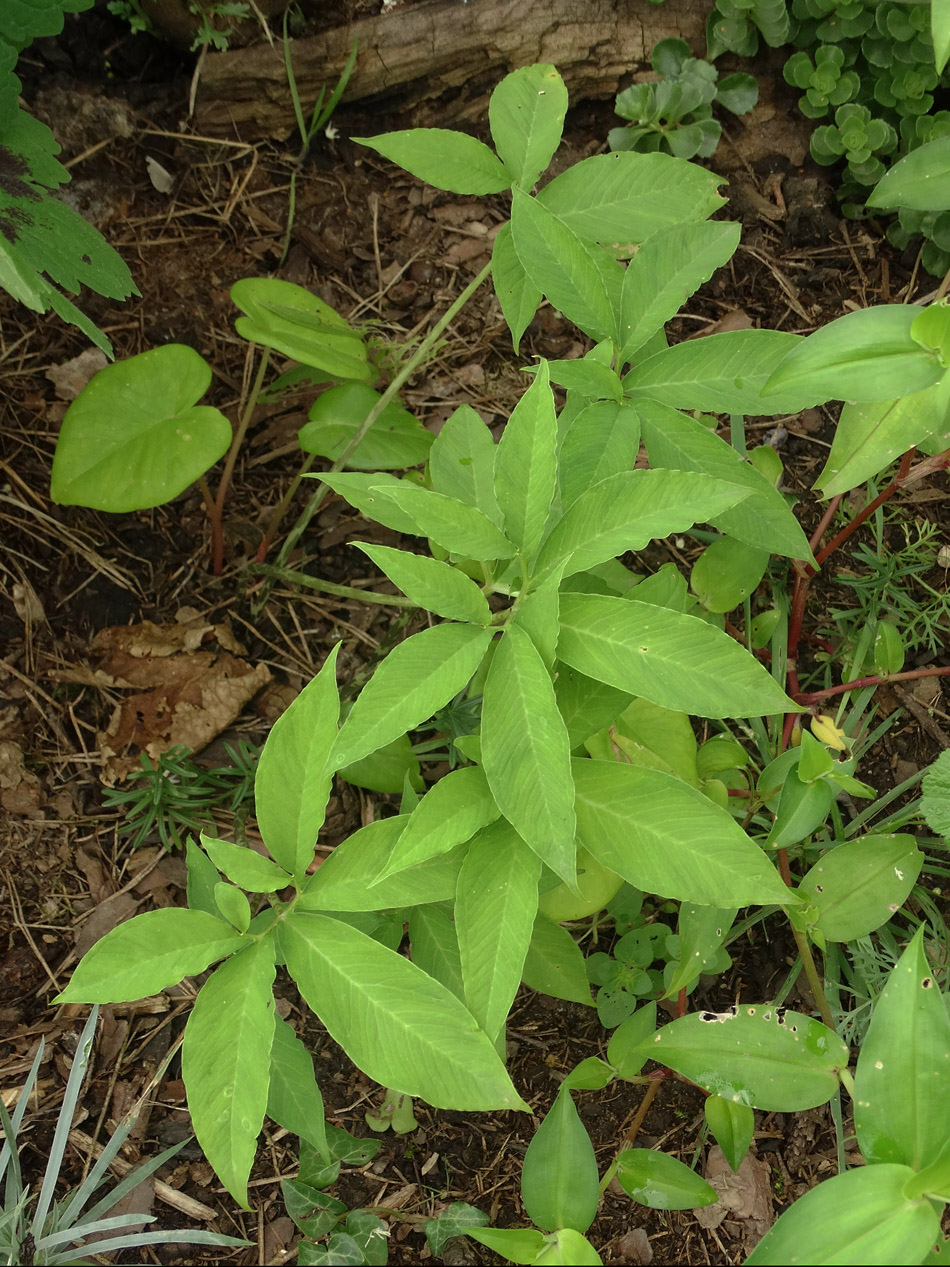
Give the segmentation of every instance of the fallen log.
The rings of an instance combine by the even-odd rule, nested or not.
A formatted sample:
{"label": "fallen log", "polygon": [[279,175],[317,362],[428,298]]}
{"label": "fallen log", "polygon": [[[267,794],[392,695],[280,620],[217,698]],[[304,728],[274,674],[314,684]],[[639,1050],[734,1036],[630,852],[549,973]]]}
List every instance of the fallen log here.
{"label": "fallen log", "polygon": [[[424,0],[292,42],[292,62],[304,113],[324,85],[335,85],[356,38],[360,51],[343,100],[385,103],[387,109],[411,110],[415,126],[452,125],[486,119],[488,96],[501,77],[518,67],[540,61],[555,63],[565,80],[572,100],[611,98],[631,71],[647,67],[653,44],[672,35],[687,39],[696,55],[703,55],[705,26],[712,0],[670,0],[659,6],[644,0]],[[202,68],[196,103],[196,122],[203,134],[250,141],[286,137],[295,126],[280,40],[267,44],[207,55]]]}

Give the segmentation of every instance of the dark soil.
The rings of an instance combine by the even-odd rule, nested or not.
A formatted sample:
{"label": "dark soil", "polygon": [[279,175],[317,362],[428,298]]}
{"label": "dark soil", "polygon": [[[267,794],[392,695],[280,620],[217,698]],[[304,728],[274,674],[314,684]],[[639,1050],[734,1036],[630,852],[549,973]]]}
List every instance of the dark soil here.
{"label": "dark soil", "polygon": [[[388,609],[277,587],[258,613],[260,578],[248,571],[270,515],[300,464],[294,436],[309,402],[304,396],[257,410],[226,511],[226,567],[220,578],[210,574],[208,524],[197,489],[154,511],[115,517],[49,502],[49,470],[65,405],[47,374],[86,350],[85,337],[49,315],[40,319],[2,298],[2,322],[0,658],[0,1033],[4,1103],[12,1104],[42,1034],[46,1040],[38,1107],[28,1115],[24,1173],[40,1175],[83,1011],[48,1004],[85,948],[119,919],[153,904],[182,903],[184,867],[152,844],[132,854],[120,835],[121,815],[104,809],[98,740],[123,692],[94,674],[96,632],[148,620],[160,625],[191,617],[230,627],[250,665],[267,664],[274,678],[220,738],[262,742],[275,716],[317,669],[333,641],[345,641],[339,667],[344,683],[377,658],[398,630]],[[210,400],[233,418],[246,372],[244,344],[233,333],[232,282],[278,269],[288,211],[289,148],[222,145],[191,136],[186,117],[193,60],[96,11],[68,20],[64,38],[37,42],[20,62],[26,105],[50,123],[72,168],[71,196],[128,261],[142,295],[120,306],[87,294],[80,304],[108,332],[119,358],[171,341],[192,345],[216,367]],[[418,339],[483,264],[493,228],[507,219],[502,200],[459,198],[422,187],[346,139],[412,123],[341,107],[332,139],[320,138],[299,187],[290,250],[279,276],[310,287],[352,320],[370,321],[383,339]],[[745,230],[741,249],[672,325],[677,339],[723,318],[800,332],[868,303],[916,297],[936,284],[887,250],[875,227],[841,222],[822,172],[744,156],[745,129],[730,127],[719,156]],[[385,1135],[375,1161],[342,1174],[332,1195],[388,1218],[391,1263],[419,1263],[430,1257],[421,1225],[452,1201],[469,1201],[502,1227],[522,1225],[519,1168],[536,1123],[515,1114],[459,1114],[416,1105],[419,1128],[408,1136]],[[499,428],[524,386],[521,368],[532,356],[571,357],[587,346],[550,308],[542,308],[515,358],[497,304],[484,288],[404,395],[408,407],[433,430],[463,401]],[[187,1254],[175,1247],[133,1261],[279,1263],[291,1258],[295,1233],[283,1209],[279,1179],[296,1173],[295,1141],[268,1125],[254,1172],[251,1215],[236,1208],[192,1142],[165,1168],[154,1210],[163,1226],[204,1226],[249,1238],[255,1249]],[[66,1165],[71,1180],[88,1164],[85,1136],[104,1140],[182,1032],[193,987],[138,1005],[103,1009],[97,1051]],[[720,1221],[643,1209],[609,1190],[591,1235],[606,1263],[736,1263],[757,1239],[742,1201]],[[564,1075],[586,1056],[603,1054],[608,1036],[591,1010],[522,991],[509,1030],[510,1073],[537,1115],[546,1112]],[[755,1146],[759,1196],[770,1218],[837,1165],[832,1121],[824,1109],[794,1117],[759,1113]],[[858,773],[883,793],[947,746],[947,689],[936,687],[929,697],[881,691],[881,711],[906,710]],[[345,545],[352,538],[396,541],[336,500],[326,502],[298,545],[294,562],[321,578],[356,586],[373,575],[365,558]],[[330,1121],[362,1136],[379,1091],[345,1058],[288,988],[285,1013],[312,1044]],[[733,946],[735,968],[699,991],[694,1002],[716,1008],[771,996],[795,955],[778,926]],[[702,1093],[672,1078],[664,1083],[637,1134],[638,1145],[658,1144],[687,1162],[705,1157]],[[809,490],[827,451],[834,417],[815,411],[782,421],[781,453],[808,530],[822,510]],[[186,1136],[189,1125],[176,1061],[150,1095],[125,1155],[132,1162]],[[603,1169],[616,1154],[641,1102],[642,1088],[617,1083],[576,1097]],[[609,107],[580,104],[570,113],[564,147],[572,161],[601,149],[613,118]],[[331,807],[326,843],[333,845],[386,801],[342,784]],[[908,515],[946,523],[947,482],[939,477],[901,501]],[[823,624],[826,607],[848,603],[830,568],[814,587],[808,629]],[[643,553],[641,568],[688,561],[699,547],[671,540]],[[471,1241],[452,1241],[446,1263],[499,1261]],[[174,179],[168,195],[150,184],[146,159],[159,161]],[[312,490],[304,488],[283,525],[289,526]]]}

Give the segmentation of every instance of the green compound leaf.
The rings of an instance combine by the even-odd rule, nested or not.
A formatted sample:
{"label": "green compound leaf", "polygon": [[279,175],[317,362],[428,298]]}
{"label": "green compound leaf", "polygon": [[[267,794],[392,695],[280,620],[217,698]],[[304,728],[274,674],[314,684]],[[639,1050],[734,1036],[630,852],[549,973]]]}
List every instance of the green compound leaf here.
{"label": "green compound leaf", "polygon": [[196,404],[211,382],[211,368],[192,348],[171,343],[102,369],[71,404],[64,418],[53,463],[50,497],[58,503],[121,513],[158,506],[173,499],[209,469],[223,455],[231,441],[231,423],[217,409]]}
{"label": "green compound leaf", "polygon": [[396,647],[377,668],[372,679],[362,690],[341,729],[331,755],[334,768],[348,765],[384,746],[426,720],[451,700],[471,679],[492,639],[492,631],[473,626],[453,623],[436,626],[410,637]]}
{"label": "green compound leaf", "polygon": [[539,287],[551,303],[588,335],[597,340],[617,337],[616,327],[623,273],[621,266],[600,247],[580,237],[537,199],[532,198],[516,188],[513,192],[511,228],[516,253],[531,283]]}
{"label": "green compound leaf", "polygon": [[267,1103],[275,1017],[272,989],[275,973],[273,940],[269,938],[251,944],[216,971],[199,991],[186,1027],[182,1056],[182,1072],[187,1092],[188,1106],[198,1143],[225,1186],[243,1208],[248,1209],[247,1184]]}
{"label": "green compound leaf", "polygon": [[638,1050],[677,1071],[712,1093],[734,1102],[769,1111],[794,1112],[818,1106],[828,1101],[838,1088],[838,1070],[848,1067],[848,1049],[833,1031],[814,1019],[779,1006],[745,1006],[722,1013],[698,1012],[664,1026]]}
{"label": "green compound leaf", "polygon": [[492,618],[486,598],[474,581],[449,564],[410,552],[353,540],[350,544],[364,551],[388,578],[420,607],[446,619],[488,626]]}
{"label": "green compound leaf", "polygon": [[537,199],[580,237],[603,244],[620,255],[633,255],[636,246],[661,229],[686,222],[706,219],[726,201],[716,192],[723,179],[695,165],[658,153],[644,154],[623,152],[593,156],[572,165],[541,190]]}
{"label": "green compound leaf", "polygon": [[869,1163],[903,1162],[918,1170],[936,1161],[950,1136],[950,1101],[945,1090],[950,1064],[950,1021],[945,1000],[929,966],[924,947],[924,928],[919,928],[896,966],[876,1003],[856,1071],[854,1100],[855,1128],[861,1150]]}
{"label": "green compound leaf", "polygon": [[332,783],[333,767],[328,762],[338,734],[339,698],[335,677],[338,646],[331,650],[319,672],[278,719],[270,731],[259,759],[255,780],[255,806],[260,831],[269,852],[285,871],[301,876],[313,858],[317,837],[322,826]]}
{"label": "green compound leaf", "polygon": [[489,122],[496,150],[515,183],[521,188],[529,191],[548,165],[560,141],[568,102],[567,90],[556,68],[552,64],[539,63],[515,71],[504,78],[493,91],[489,105]]}
{"label": "green compound leaf", "polygon": [[245,339],[273,349],[304,364],[321,370],[333,379],[368,379],[374,375],[361,335],[329,306],[303,287],[275,278],[249,278],[238,281],[231,288],[231,301],[246,315],[235,320],[235,330]]}
{"label": "green compound leaf", "polygon": [[729,636],[699,618],[640,601],[597,594],[562,593],[560,603],[560,632],[557,651],[560,660],[590,677],[673,710],[707,717],[750,716],[799,710],[762,666]]}
{"label": "green compound leaf", "polygon": [[634,1200],[653,1209],[676,1210],[693,1209],[713,1204],[719,1195],[705,1180],[682,1162],[664,1153],[651,1149],[627,1149],[617,1156],[617,1179],[624,1191]]}
{"label": "green compound leaf", "polygon": [[728,813],[677,777],[652,769],[611,762],[577,759],[572,762],[576,792],[578,836],[585,848],[603,865],[638,888],[670,898],[723,908],[732,901],[740,905],[796,902],[760,848],[752,842]]}
{"label": "green compound leaf", "polygon": [[913,836],[906,834],[870,835],[841,844],[830,850],[810,869],[799,886],[799,892],[818,912],[815,926],[828,941],[847,942],[867,935],[891,919],[910,894],[920,872],[924,859]]}
{"label": "green compound leaf", "polygon": [[550,675],[527,633],[517,626],[510,624],[493,656],[483,694],[481,738],[483,768],[497,805],[522,838],[553,871],[569,884],[575,880],[575,827],[568,733],[558,710]]}
{"label": "green compound leaf", "polygon": [[329,917],[297,910],[281,925],[280,940],[288,968],[308,1004],[357,1066],[382,1085],[423,1099],[435,1106],[460,1110],[523,1109],[527,1107],[516,1092],[490,1040],[456,997],[410,962],[349,925]]}
{"label": "green compound leaf", "polygon": [[499,820],[484,829],[469,843],[460,872],[455,903],[455,921],[464,988],[464,1001],[482,1029],[493,1039],[501,1033],[519,985],[536,915],[540,861],[505,820]]}
{"label": "green compound leaf", "polygon": [[426,129],[420,128],[392,132],[369,138],[350,138],[355,142],[374,150],[434,187],[456,193],[477,196],[500,192],[511,185],[512,175],[487,145],[466,134],[446,129]]}
{"label": "green compound leaf", "polygon": [[534,557],[541,539],[556,487],[557,451],[557,422],[547,363],[542,360],[531,385],[518,402],[511,414],[495,452],[494,469],[494,492],[503,516],[505,534],[527,561]]}
{"label": "green compound leaf", "polygon": [[568,1227],[582,1234],[589,1228],[596,1216],[599,1200],[597,1164],[590,1138],[579,1117],[569,1091],[562,1089],[532,1139],[524,1158],[521,1187],[525,1212],[536,1225],[548,1232]]}
{"label": "green compound leaf", "polygon": [[177,984],[185,977],[199,975],[212,963],[245,945],[245,939],[221,920],[203,911],[168,908],[144,913],[112,930],[89,950],[74,971],[69,986],[57,996],[56,1002],[104,1003],[134,1001],[157,993],[166,987]]}
{"label": "green compound leaf", "polygon": [[275,1025],[270,1057],[270,1076],[266,1110],[267,1116],[279,1125],[312,1145],[329,1165],[332,1160],[328,1145],[322,1095],[314,1075],[313,1058],[292,1027],[280,1017],[275,1014]]}
{"label": "green compound leaf", "polygon": [[860,1167],[835,1176],[809,1191],[782,1215],[745,1261],[747,1267],[782,1267],[789,1263],[843,1265],[859,1263],[880,1267],[925,1262],[927,1253],[939,1239],[940,1217],[926,1197],[908,1201],[902,1190],[914,1173],[908,1166],[883,1164]]}

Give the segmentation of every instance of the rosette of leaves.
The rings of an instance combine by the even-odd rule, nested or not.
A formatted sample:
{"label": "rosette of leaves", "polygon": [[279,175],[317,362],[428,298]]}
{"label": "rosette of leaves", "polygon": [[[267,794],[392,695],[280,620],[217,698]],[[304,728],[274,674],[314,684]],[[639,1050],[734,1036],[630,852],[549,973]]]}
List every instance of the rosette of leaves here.
{"label": "rosette of leaves", "polygon": [[777,47],[788,41],[790,28],[786,0],[718,0],[707,22],[707,56],[711,61],[724,52],[732,52],[742,56],[750,57],[757,53],[760,33],[768,46]]}
{"label": "rosette of leaves", "polygon": [[654,70],[662,77],[659,82],[635,84],[621,92],[616,99],[615,112],[631,122],[632,126],[612,129],[608,135],[610,150],[665,151],[679,158],[708,157],[714,153],[721,135],[721,124],[712,117],[712,104],[717,104],[738,115],[753,108],[758,96],[757,84],[750,75],[743,73],[730,74],[719,81],[715,67],[709,62],[692,57],[686,41],[671,38],[659,42],[654,48],[651,60]]}
{"label": "rosette of leaves", "polygon": [[870,186],[876,183],[884,173],[884,165],[879,156],[892,153],[897,149],[898,137],[894,128],[882,119],[874,118],[866,107],[851,102],[840,106],[835,112],[834,123],[818,127],[812,135],[810,146],[812,157],[822,165],[830,165],[844,158],[847,162],[847,175],[859,185]]}
{"label": "rosette of leaves", "polygon": [[925,115],[932,108],[934,101],[932,94],[938,83],[939,78],[932,64],[922,63],[914,65],[893,67],[885,74],[875,80],[873,91],[875,100],[883,106],[895,109],[903,116]]}
{"label": "rosette of leaves", "polygon": [[797,0],[792,6],[793,20],[798,19],[798,35],[807,33],[807,42],[837,43],[844,40],[859,38],[872,28],[874,21],[874,14],[865,0],[854,0],[850,3],[840,4],[833,0]]}
{"label": "rosette of leaves", "polygon": [[783,74],[787,83],[804,91],[798,103],[800,111],[809,118],[823,118],[831,108],[840,106],[856,97],[861,87],[860,76],[849,66],[854,56],[837,44],[822,44],[815,50],[814,59],[803,51],[793,54],[784,65]]}

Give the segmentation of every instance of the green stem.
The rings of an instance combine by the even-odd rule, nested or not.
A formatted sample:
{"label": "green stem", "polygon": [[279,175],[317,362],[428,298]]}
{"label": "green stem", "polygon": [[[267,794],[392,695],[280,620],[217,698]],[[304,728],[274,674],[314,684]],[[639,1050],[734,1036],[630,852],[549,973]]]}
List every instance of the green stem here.
{"label": "green stem", "polygon": [[344,598],[388,606],[418,609],[418,604],[403,595],[390,595],[349,586],[332,583],[291,569],[263,564],[253,564],[248,571],[265,576],[271,583],[278,581],[313,589]]}
{"label": "green stem", "polygon": [[261,563],[265,561],[267,552],[273,541],[280,524],[299,486],[315,460],[317,455],[309,454],[294,477],[290,485],[272,513],[258,548],[256,562]]}
{"label": "green stem", "polygon": [[806,934],[792,925],[792,932],[797,945],[808,982],[820,1012],[823,1023],[834,1032],[835,1027],[822,982],[817,969]]}
{"label": "green stem", "polygon": [[838,1074],[840,1082],[852,1100],[854,1100],[854,1094],[855,1090],[853,1077],[849,1069],[839,1069]]}
{"label": "green stem", "polygon": [[[422,341],[416,350],[391,381],[339,457],[330,468],[330,473],[340,471],[382,413],[397,396],[401,388],[425,360],[445,330],[492,272],[490,261],[464,289]],[[277,559],[278,568],[283,566],[326,496],[329,487],[320,480],[318,488],[297,520],[282,546]],[[266,586],[255,610],[259,611],[269,592]]]}
{"label": "green stem", "polygon": [[264,348],[262,354],[257,373],[232,441],[218,488],[217,496],[209,511],[212,527],[212,563],[214,576],[220,576],[223,569],[223,508],[239,451],[258,400],[270,357],[270,349]]}

